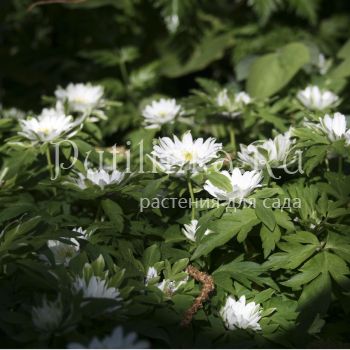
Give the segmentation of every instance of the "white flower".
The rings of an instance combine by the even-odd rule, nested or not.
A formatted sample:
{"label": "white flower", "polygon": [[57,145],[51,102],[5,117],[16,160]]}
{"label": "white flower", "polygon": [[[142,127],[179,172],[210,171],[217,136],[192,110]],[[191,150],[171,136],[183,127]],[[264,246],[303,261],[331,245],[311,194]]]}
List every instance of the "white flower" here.
{"label": "white flower", "polygon": [[[72,116],[67,116],[59,109],[49,108],[51,109],[44,109],[40,115],[35,118],[31,118],[26,120],[19,120],[22,131],[18,133],[23,136],[32,141],[36,141],[47,142],[52,141],[66,134],[72,130],[77,124],[73,122]],[[72,137],[75,133],[74,132],[66,136],[66,138]]]}
{"label": "white flower", "polygon": [[[196,241],[196,233],[200,226],[198,226],[198,220],[194,220],[196,219],[192,220],[191,220],[190,224],[184,224],[184,228],[182,230],[183,234],[190,240],[194,242]],[[211,233],[211,231],[210,230],[206,230],[204,234],[205,235],[207,235]]]}
{"label": "white flower", "polygon": [[240,297],[240,298],[237,302],[233,297],[229,296],[226,301],[225,305],[220,309],[220,314],[225,324],[226,328],[230,330],[234,330],[238,328],[245,329],[251,329],[255,331],[261,330],[261,326],[259,325],[259,321],[261,318],[260,305],[253,302],[246,304],[246,300],[245,296]]}
{"label": "white flower", "polygon": [[96,170],[88,169],[86,175],[82,174],[83,173],[78,173],[78,177],[75,181],[77,186],[82,189],[86,189],[88,186],[86,183],[86,179],[93,184],[99,186],[102,190],[106,186],[114,184],[120,184],[123,179],[124,179],[125,173],[115,170],[108,172],[103,169]]}
{"label": "white flower", "polygon": [[245,198],[249,196],[256,188],[261,187],[260,183],[262,179],[262,173],[259,171],[242,171],[238,168],[234,168],[231,174],[227,171],[219,172],[228,178],[232,186],[232,190],[228,192],[215,186],[208,179],[205,184],[204,189],[210,194],[220,200],[232,202],[241,202]]}
{"label": "white flower", "polygon": [[168,123],[173,122],[176,116],[180,114],[181,110],[181,106],[176,104],[176,99],[163,99],[163,98],[158,101],[154,101],[149,105],[146,106],[142,112],[142,114],[145,119],[144,121],[148,128],[155,128],[159,127],[164,124]]}
{"label": "white flower", "polygon": [[220,107],[221,107],[225,110],[222,114],[233,118],[241,114],[242,111],[244,107],[245,106],[251,103],[251,97],[245,92],[240,92],[234,95],[233,97],[229,96],[228,90],[226,89],[222,89],[218,94],[216,98],[216,104]]}
{"label": "white flower", "polygon": [[306,107],[312,110],[323,110],[330,107],[334,106],[337,101],[338,101],[339,97],[330,91],[325,90],[321,90],[318,86],[309,86],[302,90],[297,93],[297,97],[302,104]]}
{"label": "white flower", "polygon": [[147,271],[147,273],[145,279],[145,285],[147,286],[151,280],[156,278],[158,277],[158,273],[156,268],[154,267],[149,267]]}
{"label": "white flower", "polygon": [[113,287],[108,287],[107,281],[104,280],[99,277],[95,276],[91,276],[88,281],[83,277],[77,277],[73,283],[73,290],[76,292],[82,292],[84,298],[97,298],[112,299],[117,301],[121,301],[120,293],[118,289]]}
{"label": "white flower", "polygon": [[291,148],[293,144],[293,140],[291,138],[291,132],[289,131],[284,134],[277,135],[274,139],[270,139],[265,141],[261,141],[255,142],[247,146],[243,145],[240,145],[241,150],[238,153],[238,157],[242,163],[251,167],[252,169],[259,170],[263,169],[267,165],[271,168],[277,168],[282,167],[287,165],[287,159],[290,154]]}
{"label": "white flower", "polygon": [[23,112],[23,111],[13,107],[11,108],[4,109],[1,103],[0,104],[0,118],[4,118],[15,119],[19,120],[24,118],[25,116],[25,112]]}
{"label": "white flower", "polygon": [[331,60],[326,60],[325,56],[321,53],[318,55],[318,59],[316,65],[318,69],[320,74],[323,75],[327,73],[331,65]]}
{"label": "white flower", "polygon": [[342,139],[348,140],[350,136],[350,129],[347,130],[346,123],[346,119],[344,115],[340,113],[336,112],[332,118],[328,113],[322,118],[318,119],[321,121],[317,124],[311,123],[306,123],[306,126],[310,127],[316,130],[318,130],[325,134],[328,138],[332,142]]}
{"label": "white flower", "polygon": [[161,282],[157,284],[157,287],[164,293],[169,296],[173,295],[179,288],[179,287],[187,282],[188,278],[188,276],[183,280],[179,281],[175,281],[167,279],[165,279]]}
{"label": "white flower", "polygon": [[242,91],[235,95],[235,97],[234,101],[238,104],[247,105],[251,103],[251,98],[247,93]]}
{"label": "white flower", "polygon": [[44,296],[42,305],[37,307],[32,307],[32,321],[36,328],[44,332],[49,332],[54,331],[58,329],[63,320],[63,312],[61,300],[59,297],[57,300],[50,302]]}
{"label": "white flower", "polygon": [[180,141],[175,135],[172,140],[168,137],[159,138],[159,145],[155,145],[152,152],[153,160],[155,160],[164,172],[172,174],[182,175],[189,171],[195,173],[203,169],[205,169],[206,165],[214,159],[218,157],[218,153],[222,148],[222,144],[216,143],[214,138],[209,138],[205,141],[201,138],[195,140],[194,141],[190,132],[186,132]]}
{"label": "white flower", "polygon": [[89,113],[93,110],[99,107],[103,106],[103,95],[104,91],[102,87],[98,85],[94,86],[89,83],[85,84],[81,83],[74,84],[70,83],[65,89],[58,87],[55,92],[55,95],[58,100],[63,103],[67,103],[70,111],[77,112]]}
{"label": "white flower", "polygon": [[87,233],[87,230],[85,230],[81,227],[76,227],[72,229],[72,231],[78,233],[78,237],[79,236],[85,237]]}
{"label": "white flower", "polygon": [[120,325],[119,327],[115,328],[110,336],[107,336],[102,339],[98,339],[97,337],[94,337],[87,346],[79,343],[72,343],[68,344],[67,348],[72,349],[125,349],[138,349],[149,348],[149,343],[144,340],[138,340],[138,335],[133,332],[126,333]]}
{"label": "white flower", "polygon": [[78,241],[77,240],[73,238],[69,238],[68,240],[73,244],[64,243],[58,240],[48,240],[47,244],[49,249],[50,249],[54,256],[56,264],[63,264],[67,266],[70,260],[77,255],[80,249],[80,245]]}

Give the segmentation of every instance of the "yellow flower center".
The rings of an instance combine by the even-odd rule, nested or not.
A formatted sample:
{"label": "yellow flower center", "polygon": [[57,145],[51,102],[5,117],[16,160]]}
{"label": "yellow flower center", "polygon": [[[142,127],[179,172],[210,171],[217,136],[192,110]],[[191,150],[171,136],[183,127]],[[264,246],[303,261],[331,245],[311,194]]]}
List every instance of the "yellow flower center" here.
{"label": "yellow flower center", "polygon": [[38,132],[40,132],[46,135],[48,135],[51,131],[49,127],[40,127],[38,130]]}
{"label": "yellow flower center", "polygon": [[186,161],[192,161],[194,157],[193,153],[189,151],[185,151],[184,153],[183,151],[183,155]]}

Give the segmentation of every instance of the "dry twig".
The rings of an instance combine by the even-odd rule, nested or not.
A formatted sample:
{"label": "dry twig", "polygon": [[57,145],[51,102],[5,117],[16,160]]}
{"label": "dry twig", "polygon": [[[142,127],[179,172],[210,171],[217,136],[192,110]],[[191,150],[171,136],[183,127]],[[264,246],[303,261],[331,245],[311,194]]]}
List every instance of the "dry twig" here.
{"label": "dry twig", "polygon": [[209,299],[209,294],[215,289],[214,282],[212,276],[200,271],[193,266],[188,266],[186,272],[193,278],[198,282],[202,283],[202,287],[200,295],[197,297],[189,309],[185,313],[184,317],[181,323],[181,326],[186,327],[191,323],[193,317],[199,309],[203,307],[203,303]]}

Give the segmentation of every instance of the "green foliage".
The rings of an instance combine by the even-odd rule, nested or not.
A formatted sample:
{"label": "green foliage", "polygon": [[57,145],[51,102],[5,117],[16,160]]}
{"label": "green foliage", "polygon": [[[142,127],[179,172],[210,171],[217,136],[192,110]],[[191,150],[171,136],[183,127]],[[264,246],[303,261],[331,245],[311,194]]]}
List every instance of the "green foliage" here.
{"label": "green foliage", "polygon": [[[2,0],[0,19],[1,40],[0,143],[0,323],[1,348],[66,348],[77,343],[86,348],[94,337],[102,340],[120,326],[125,333],[135,332],[153,348],[289,348],[348,347],[350,275],[350,98],[349,91],[350,63],[350,5],[346,1],[286,0],[212,1],[208,0],[88,0],[72,3],[39,4],[28,11],[30,0]],[[181,137],[187,130],[202,145],[211,136],[224,146],[218,155],[191,173],[188,169],[203,153],[186,153],[178,144],[169,148],[186,158],[185,175],[168,173],[150,155],[161,137]],[[23,121],[38,116],[43,108],[55,108],[62,114],[71,114],[74,127],[54,138],[54,142],[30,139],[24,135]],[[57,86],[89,81],[103,88],[103,98],[92,108],[83,112],[70,109],[69,100],[60,103],[54,93]],[[222,313],[228,296],[259,304],[259,329],[228,326]],[[162,98],[174,98],[181,108],[174,119],[155,128],[146,127],[145,107]],[[214,290],[193,317],[190,328],[180,326],[186,312],[200,295],[203,284],[187,270],[190,265],[213,278]],[[306,105],[297,94],[311,84],[332,92],[340,97],[323,108],[318,97]],[[242,159],[243,145],[250,145],[266,162],[251,173],[253,166]],[[336,111],[345,115],[341,122],[324,120],[325,113],[333,118]],[[96,179],[86,171],[105,168],[108,173]],[[61,125],[57,120],[36,131],[44,137],[52,125]],[[234,168],[240,168],[243,178],[225,176]],[[114,166],[123,173],[117,178],[107,177]],[[276,140],[287,132],[289,144]],[[216,197],[208,191],[208,182],[216,188]],[[59,306],[58,313],[46,308],[45,304]],[[75,162],[72,144],[76,145],[79,157]],[[53,180],[57,164],[61,166],[61,173]],[[41,306],[44,310],[39,319],[34,317]],[[281,165],[280,159],[286,153],[287,164]],[[84,94],[72,101],[79,105]],[[194,207],[179,204],[191,200]],[[254,185],[254,175],[263,177]]]}

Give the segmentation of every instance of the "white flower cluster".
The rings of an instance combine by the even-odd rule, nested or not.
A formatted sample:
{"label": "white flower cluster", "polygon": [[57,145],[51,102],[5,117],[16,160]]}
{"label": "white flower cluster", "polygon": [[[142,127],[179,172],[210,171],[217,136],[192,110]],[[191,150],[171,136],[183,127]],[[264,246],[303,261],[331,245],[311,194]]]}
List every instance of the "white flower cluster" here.
{"label": "white flower cluster", "polygon": [[74,112],[80,112],[85,114],[90,113],[94,110],[104,106],[103,96],[104,92],[103,87],[99,86],[100,85],[95,86],[89,83],[86,84],[80,83],[75,84],[69,83],[66,88],[58,87],[55,92],[55,95],[58,101],[65,105],[66,103],[69,111]]}
{"label": "white flower cluster", "polygon": [[[197,241],[196,240],[196,234],[197,232],[200,228],[200,226],[198,226],[198,220],[194,219],[188,224],[185,224],[183,229],[182,230],[183,234],[185,235],[187,239],[193,242]],[[211,233],[211,231],[207,229],[204,233],[204,235],[207,235]]]}
{"label": "white flower cluster", "polygon": [[327,136],[330,141],[333,142],[339,140],[345,140],[346,144],[350,145],[350,128],[347,128],[346,117],[338,112],[333,114],[333,116],[327,114],[322,118],[319,119],[319,123],[306,122],[306,126],[318,131]]}
{"label": "white flower cluster", "polygon": [[329,108],[334,107],[338,101],[339,97],[330,91],[326,90],[322,90],[317,86],[307,86],[305,89],[298,92],[297,95],[298,100],[306,107],[312,110],[316,110],[320,111]]}
{"label": "white flower cluster", "polygon": [[103,190],[107,186],[115,184],[120,184],[123,180],[126,174],[117,170],[107,171],[103,169],[93,170],[95,169],[88,169],[86,174],[78,173],[78,177],[72,180],[81,190],[88,188],[91,184],[99,187]]}
{"label": "white flower cluster", "polygon": [[205,169],[209,163],[218,157],[218,152],[222,150],[222,145],[213,138],[209,138],[205,140],[201,138],[193,140],[191,132],[187,132],[183,136],[181,140],[176,136],[172,139],[168,137],[159,138],[159,145],[155,145],[152,152],[153,159],[163,171],[169,174],[175,174],[179,176],[183,176],[190,172],[193,174]]}
{"label": "white flower cluster", "polygon": [[229,191],[218,187],[212,184],[210,180],[207,180],[203,188],[211,195],[219,200],[232,203],[241,202],[251,194],[256,188],[261,187],[260,183],[263,177],[261,171],[243,171],[238,168],[234,168],[230,174],[228,171],[223,171],[220,173],[228,179],[232,189]]}
{"label": "white flower cluster", "polygon": [[121,301],[120,293],[118,289],[113,287],[108,286],[107,280],[104,280],[97,276],[91,276],[88,280],[84,277],[78,277],[74,280],[73,285],[73,292],[77,293],[81,292],[84,298],[98,298],[111,299],[117,301]]}
{"label": "white flower cluster", "polygon": [[227,329],[234,330],[238,328],[243,329],[250,329],[256,331],[261,330],[261,325],[260,327],[259,321],[261,317],[260,305],[252,302],[246,304],[246,300],[245,296],[241,296],[238,301],[230,295],[227,299],[225,304],[220,311],[220,315],[222,318]]}
{"label": "white flower cluster", "polygon": [[150,104],[146,106],[142,112],[144,118],[144,122],[147,128],[158,128],[165,124],[174,122],[175,118],[180,115],[182,110],[181,106],[177,104],[175,99],[165,99],[163,98],[158,101],[154,101]]}
{"label": "white flower cluster", "polygon": [[[62,137],[70,138],[76,134],[83,125],[82,123],[84,119],[97,109],[104,106],[103,97],[103,88],[100,86],[94,86],[90,84],[74,84],[70,83],[65,89],[59,87],[55,92],[57,100],[55,108],[44,108],[38,116],[27,119],[23,119],[19,120],[21,130],[18,134],[31,141],[44,143],[56,140]],[[78,119],[74,120],[73,116],[68,113],[78,112],[82,114]]]}
{"label": "white flower cluster", "polygon": [[111,334],[101,339],[94,337],[87,346],[79,343],[70,343],[67,348],[72,349],[142,349],[149,348],[149,343],[144,340],[139,340],[137,334],[133,332],[128,333],[120,326],[115,328]]}
{"label": "white flower cluster", "polygon": [[32,318],[34,326],[39,330],[45,332],[53,332],[59,328],[63,321],[63,311],[62,302],[59,296],[55,301],[48,301],[46,297],[44,297],[41,306],[33,307],[32,310]]}
{"label": "white flower cluster", "polygon": [[266,167],[273,168],[277,168],[286,166],[292,160],[288,159],[290,155],[293,142],[291,138],[291,132],[289,131],[284,134],[277,135],[274,139],[270,139],[265,141],[261,141],[255,142],[247,146],[243,145],[240,145],[240,152],[238,152],[238,157],[241,162],[245,165],[250,167],[251,169],[260,170]]}
{"label": "white flower cluster", "polygon": [[216,104],[223,109],[222,115],[234,118],[240,115],[245,106],[251,103],[252,101],[251,97],[245,92],[240,92],[231,97],[227,89],[222,89],[218,94],[216,98]]}

